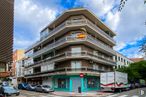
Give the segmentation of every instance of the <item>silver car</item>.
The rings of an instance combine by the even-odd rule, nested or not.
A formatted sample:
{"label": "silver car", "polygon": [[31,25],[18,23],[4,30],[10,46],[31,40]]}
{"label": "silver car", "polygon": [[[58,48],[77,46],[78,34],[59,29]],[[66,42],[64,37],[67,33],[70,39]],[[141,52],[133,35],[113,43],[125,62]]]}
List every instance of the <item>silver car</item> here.
{"label": "silver car", "polygon": [[37,87],[36,85],[35,91],[38,92],[45,92],[46,93],[53,92],[53,89],[48,85],[38,85]]}

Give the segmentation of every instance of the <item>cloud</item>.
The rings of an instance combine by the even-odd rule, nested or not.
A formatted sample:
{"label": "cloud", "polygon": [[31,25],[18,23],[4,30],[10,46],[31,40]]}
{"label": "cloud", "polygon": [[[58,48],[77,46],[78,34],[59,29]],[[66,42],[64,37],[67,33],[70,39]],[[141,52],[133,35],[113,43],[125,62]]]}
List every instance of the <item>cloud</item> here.
{"label": "cloud", "polygon": [[[52,9],[48,7],[44,7],[39,5],[31,0],[16,0],[15,4],[15,8],[14,8],[15,10],[14,15],[15,19],[13,20],[15,20],[15,24],[14,31],[15,31],[14,36],[22,36],[26,39],[24,39],[16,37],[15,37],[14,44],[15,44],[14,47],[15,49],[15,46],[19,45],[21,40],[25,41],[27,41],[28,42],[25,42],[25,45],[21,46],[23,48],[28,47],[26,46],[30,45],[28,41],[31,40],[30,41],[30,43],[34,42],[39,39],[39,33],[41,29],[47,25],[52,21],[53,21],[58,13],[59,13],[56,8],[52,8]],[[29,38],[27,37],[32,36]],[[21,33],[24,32],[26,33]],[[18,39],[22,39],[20,40]],[[49,7],[49,4],[48,5]]]}
{"label": "cloud", "polygon": [[[117,33],[117,37],[116,35],[115,39],[117,43],[116,47],[114,47],[116,51],[118,51],[130,57],[134,57],[141,56],[141,53],[137,51],[139,49],[137,41],[144,37],[146,34],[146,27],[144,24],[146,17],[145,12],[146,14],[146,8],[144,4],[143,5],[143,0],[128,0],[125,5],[125,6],[121,12],[118,12],[118,5],[120,0],[79,0],[79,2],[81,2],[84,7],[91,10],[99,17],[113,30]],[[135,44],[137,46],[129,45],[131,44]],[[133,51],[134,51],[134,53],[130,52]],[[129,51],[130,50],[132,51]]]}
{"label": "cloud", "polygon": [[117,51],[118,51],[125,47],[127,45],[123,42],[119,42],[117,43],[118,45],[113,48]]}

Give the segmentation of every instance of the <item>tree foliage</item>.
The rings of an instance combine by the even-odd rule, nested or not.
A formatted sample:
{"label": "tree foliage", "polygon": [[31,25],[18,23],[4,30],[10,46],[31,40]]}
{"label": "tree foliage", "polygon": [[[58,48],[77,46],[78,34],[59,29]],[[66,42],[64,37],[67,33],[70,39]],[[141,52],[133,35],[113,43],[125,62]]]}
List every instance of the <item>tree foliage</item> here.
{"label": "tree foliage", "polygon": [[141,79],[146,79],[146,61],[139,61],[141,62],[136,62],[131,64],[127,67],[125,67],[117,69],[117,71],[124,72],[128,74],[128,80],[131,81],[135,81]]}

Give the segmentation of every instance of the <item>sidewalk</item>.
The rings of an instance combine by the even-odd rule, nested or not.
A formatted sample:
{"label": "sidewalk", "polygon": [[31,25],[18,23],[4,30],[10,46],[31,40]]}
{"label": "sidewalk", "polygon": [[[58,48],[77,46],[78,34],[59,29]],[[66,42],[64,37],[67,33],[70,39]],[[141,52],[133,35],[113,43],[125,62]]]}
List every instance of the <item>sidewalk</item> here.
{"label": "sidewalk", "polygon": [[56,91],[54,92],[50,93],[53,95],[54,95],[66,97],[94,97],[98,96],[99,97],[111,95],[113,93],[99,92],[94,91],[96,92],[86,92],[80,93],[70,92],[66,92]]}

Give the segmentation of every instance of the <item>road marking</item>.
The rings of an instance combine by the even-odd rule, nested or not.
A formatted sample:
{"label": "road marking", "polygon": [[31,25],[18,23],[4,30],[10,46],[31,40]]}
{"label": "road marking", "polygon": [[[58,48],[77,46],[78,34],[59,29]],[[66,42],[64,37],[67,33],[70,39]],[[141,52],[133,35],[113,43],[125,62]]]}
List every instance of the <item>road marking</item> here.
{"label": "road marking", "polygon": [[117,96],[120,97],[127,97],[129,95],[120,95],[122,96]]}
{"label": "road marking", "polygon": [[117,97],[118,94],[116,94],[107,96],[105,97]]}
{"label": "road marking", "polygon": [[140,96],[134,95],[131,97],[138,97]]}

